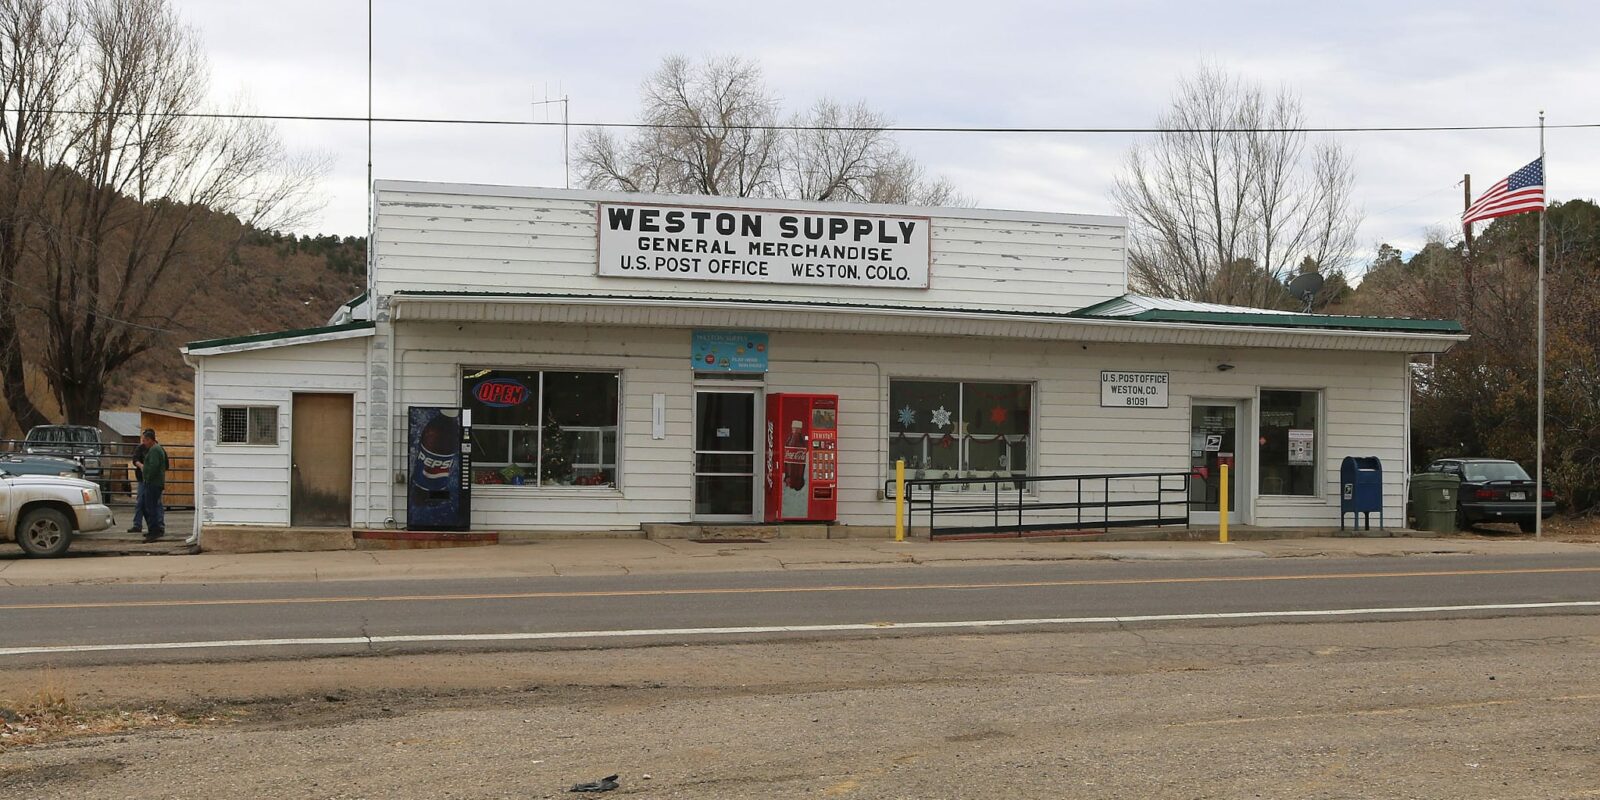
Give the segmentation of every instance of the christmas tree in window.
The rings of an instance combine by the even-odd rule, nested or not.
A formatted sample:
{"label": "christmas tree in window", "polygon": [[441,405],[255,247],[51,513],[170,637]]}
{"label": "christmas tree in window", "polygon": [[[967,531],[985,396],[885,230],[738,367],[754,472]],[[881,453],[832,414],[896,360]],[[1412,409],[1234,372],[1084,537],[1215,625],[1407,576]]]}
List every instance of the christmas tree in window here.
{"label": "christmas tree in window", "polygon": [[541,467],[542,473],[542,482],[546,485],[572,485],[574,471],[571,445],[562,428],[552,416],[547,416],[542,439]]}

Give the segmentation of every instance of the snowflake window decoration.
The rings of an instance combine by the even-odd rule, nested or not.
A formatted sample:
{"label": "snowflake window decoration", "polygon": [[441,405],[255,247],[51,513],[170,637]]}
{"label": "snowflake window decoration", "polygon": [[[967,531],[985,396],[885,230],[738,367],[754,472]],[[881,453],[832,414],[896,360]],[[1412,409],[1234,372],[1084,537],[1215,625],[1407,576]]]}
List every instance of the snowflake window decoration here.
{"label": "snowflake window decoration", "polygon": [[951,412],[942,406],[931,411],[931,422],[936,428],[943,429],[951,424]]}
{"label": "snowflake window decoration", "polygon": [[902,427],[910,427],[915,423],[916,413],[911,407],[907,406],[898,411],[898,421]]}

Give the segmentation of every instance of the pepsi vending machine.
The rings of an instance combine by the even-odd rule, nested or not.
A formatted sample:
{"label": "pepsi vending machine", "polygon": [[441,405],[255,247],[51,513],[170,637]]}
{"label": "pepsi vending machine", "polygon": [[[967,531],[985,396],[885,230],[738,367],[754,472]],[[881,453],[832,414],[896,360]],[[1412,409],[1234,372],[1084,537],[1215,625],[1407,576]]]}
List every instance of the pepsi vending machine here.
{"label": "pepsi vending machine", "polygon": [[767,397],[767,452],[765,521],[770,522],[799,521],[834,521],[837,517],[837,395],[776,393]]}
{"label": "pepsi vending machine", "polygon": [[470,411],[452,407],[434,407],[412,406],[409,410],[409,451],[410,463],[407,498],[407,529],[421,531],[465,531],[470,529],[471,485],[471,428]]}

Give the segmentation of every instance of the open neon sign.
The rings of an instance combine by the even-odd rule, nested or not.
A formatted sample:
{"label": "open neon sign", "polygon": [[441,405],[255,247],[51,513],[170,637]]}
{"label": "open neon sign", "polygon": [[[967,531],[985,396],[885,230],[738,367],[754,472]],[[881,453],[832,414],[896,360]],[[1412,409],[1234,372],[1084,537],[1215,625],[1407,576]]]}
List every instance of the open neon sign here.
{"label": "open neon sign", "polygon": [[494,378],[479,382],[474,389],[474,396],[479,403],[491,407],[503,408],[521,405],[527,401],[530,393],[527,387],[519,381],[508,378]]}

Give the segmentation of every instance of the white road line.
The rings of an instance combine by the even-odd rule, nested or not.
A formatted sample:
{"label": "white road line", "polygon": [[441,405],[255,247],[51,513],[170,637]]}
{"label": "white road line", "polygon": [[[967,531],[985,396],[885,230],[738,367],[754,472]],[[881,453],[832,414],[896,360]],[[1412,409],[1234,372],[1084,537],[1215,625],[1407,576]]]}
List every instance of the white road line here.
{"label": "white road line", "polygon": [[1115,624],[1180,621],[1293,618],[1348,617],[1417,614],[1442,614],[1477,611],[1505,611],[1600,607],[1600,600],[1495,604],[1202,613],[952,621],[848,623],[839,624],[610,630],[461,634],[411,634],[375,636],[218,640],[179,642],[91,644],[0,648],[0,656],[27,656],[95,652],[270,647],[369,645],[411,643],[457,643],[564,640],[602,638],[739,635],[746,634],[853,632],[936,629]]}

